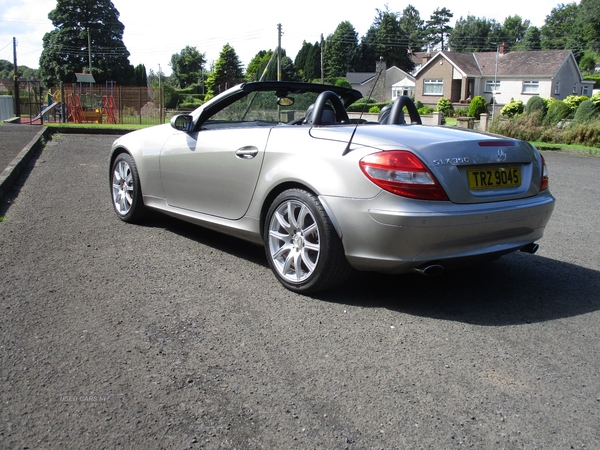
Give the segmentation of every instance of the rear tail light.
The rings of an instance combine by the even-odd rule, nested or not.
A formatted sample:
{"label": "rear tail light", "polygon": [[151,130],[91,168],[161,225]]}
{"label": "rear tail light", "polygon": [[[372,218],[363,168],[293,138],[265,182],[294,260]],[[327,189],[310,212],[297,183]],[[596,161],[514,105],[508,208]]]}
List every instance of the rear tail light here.
{"label": "rear tail light", "polygon": [[540,191],[543,190],[548,189],[549,185],[549,182],[548,169],[544,159],[542,155],[541,157],[542,161],[542,175],[540,187]]}
{"label": "rear tail light", "polygon": [[417,156],[410,152],[401,150],[396,150],[376,153],[366,156],[360,160],[359,164],[361,169],[368,179],[378,186],[387,191],[400,196],[425,200],[448,200],[447,196],[433,174]]}

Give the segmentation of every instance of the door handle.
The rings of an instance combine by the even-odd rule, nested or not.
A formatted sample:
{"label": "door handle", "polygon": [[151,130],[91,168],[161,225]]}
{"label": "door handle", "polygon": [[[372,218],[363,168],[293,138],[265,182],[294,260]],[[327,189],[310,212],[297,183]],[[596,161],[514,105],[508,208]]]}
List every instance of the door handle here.
{"label": "door handle", "polygon": [[236,151],[235,153],[238,158],[245,159],[251,159],[255,157],[258,153],[258,148],[257,148],[253,146],[246,146],[248,147],[243,147],[237,150]]}

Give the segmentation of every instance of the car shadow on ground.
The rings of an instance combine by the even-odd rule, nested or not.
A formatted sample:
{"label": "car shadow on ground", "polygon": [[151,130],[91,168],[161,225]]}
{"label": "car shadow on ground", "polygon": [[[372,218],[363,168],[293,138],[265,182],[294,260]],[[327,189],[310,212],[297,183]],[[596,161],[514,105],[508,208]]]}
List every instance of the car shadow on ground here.
{"label": "car shadow on ground", "polygon": [[[444,272],[440,276],[430,277],[415,274],[391,275],[363,272],[357,272],[343,287],[310,296],[318,300],[358,307],[384,308],[407,314],[488,326],[502,326],[541,322],[580,315],[600,310],[600,272],[572,264],[535,255],[514,253],[494,261],[469,268]],[[268,267],[263,247],[191,224],[164,216],[157,216],[146,225],[163,228],[189,239],[264,267]]]}
{"label": "car shadow on ground", "polygon": [[473,267],[445,272],[435,277],[425,277],[417,274],[391,275],[364,273],[336,292],[326,293],[317,297],[322,300],[366,307],[382,307],[412,315],[456,321],[485,326],[502,326],[541,322],[580,315],[600,310],[600,272],[536,255],[514,253],[503,257],[498,260]]}

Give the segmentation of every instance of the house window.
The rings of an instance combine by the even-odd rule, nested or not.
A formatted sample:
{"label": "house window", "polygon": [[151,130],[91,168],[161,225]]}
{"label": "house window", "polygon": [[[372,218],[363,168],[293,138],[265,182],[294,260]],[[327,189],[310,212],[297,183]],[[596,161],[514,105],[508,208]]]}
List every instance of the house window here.
{"label": "house window", "polygon": [[489,93],[499,93],[501,88],[501,82],[499,81],[494,82],[494,80],[487,80],[485,83],[484,92]]}
{"label": "house window", "polygon": [[560,82],[556,82],[555,84],[554,95],[560,95]]}
{"label": "house window", "polygon": [[539,94],[539,81],[524,81],[523,84],[523,94]]}
{"label": "house window", "polygon": [[588,91],[589,87],[587,86],[583,86],[582,89],[582,95],[585,96],[589,96],[589,89]]}
{"label": "house window", "polygon": [[424,79],[424,84],[423,95],[443,95],[443,79]]}
{"label": "house window", "polygon": [[392,90],[392,99],[396,99],[400,96],[409,96],[410,92],[408,88],[404,87],[393,87]]}

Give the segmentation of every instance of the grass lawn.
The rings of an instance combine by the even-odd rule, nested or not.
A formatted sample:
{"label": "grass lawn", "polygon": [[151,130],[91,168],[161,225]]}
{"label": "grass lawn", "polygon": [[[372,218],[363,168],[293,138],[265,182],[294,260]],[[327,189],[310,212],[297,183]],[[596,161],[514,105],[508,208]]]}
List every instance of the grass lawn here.
{"label": "grass lawn", "polygon": [[57,128],[82,129],[80,130],[89,129],[102,129],[121,130],[128,131],[145,128],[149,127],[154,125],[126,124],[108,124],[86,123],[81,124],[71,123],[51,123],[47,122],[43,125],[52,128]]}
{"label": "grass lawn", "polygon": [[560,144],[554,144],[543,142],[531,142],[531,144],[537,147],[541,151],[562,151],[579,154],[587,156],[596,156],[600,157],[600,148],[595,147],[591,147],[580,145],[574,144],[570,145]]}

